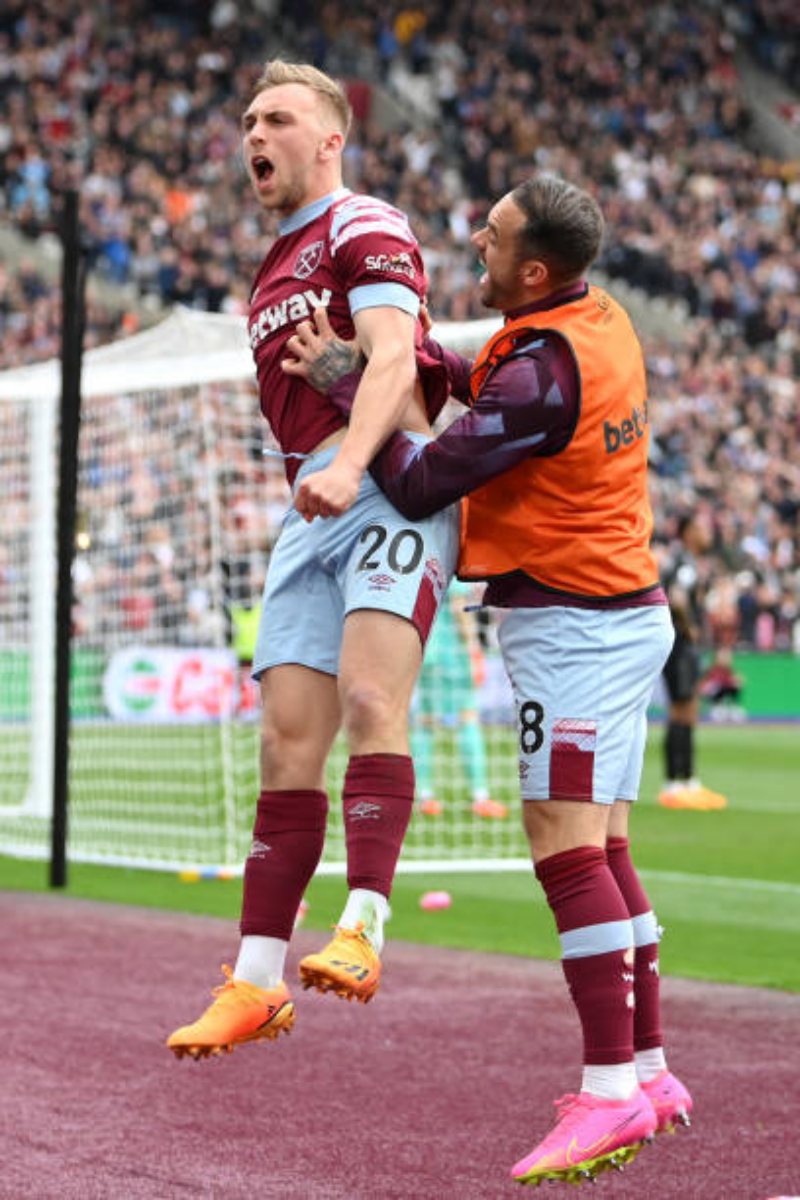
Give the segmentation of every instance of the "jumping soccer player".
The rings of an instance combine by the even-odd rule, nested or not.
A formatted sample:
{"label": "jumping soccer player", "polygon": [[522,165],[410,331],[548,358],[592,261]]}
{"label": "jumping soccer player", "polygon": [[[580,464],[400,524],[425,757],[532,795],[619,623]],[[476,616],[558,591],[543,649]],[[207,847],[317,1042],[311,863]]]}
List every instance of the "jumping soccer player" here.
{"label": "jumping soccer player", "polygon": [[[300,902],[322,854],[328,807],[323,772],[335,735],[343,723],[351,751],[342,795],[350,893],[332,942],[300,963],[302,984],[366,1002],[379,986],[383,929],[394,872],[413,805],[414,773],[408,750],[408,708],[428,632],[456,561],[459,513],[453,508],[412,524],[399,515],[365,470],[388,434],[400,426],[423,439],[431,435],[429,421],[447,397],[445,371],[422,351],[418,315],[426,284],[419,248],[404,215],[380,200],[343,189],[340,163],[352,113],[340,86],[310,65],[268,63],[243,116],[243,156],[251,184],[263,209],[280,217],[278,234],[255,279],[250,300],[249,331],[264,412],[284,456],[287,476],[305,517],[347,507],[349,515],[340,522],[310,522],[292,511],[272,552],[253,666],[262,697],[261,782],[252,845],[245,865],[239,954],[233,970],[200,1020],[171,1034],[167,1044],[179,1056],[201,1057],[290,1030],[295,1010],[284,979],[286,953]],[[319,306],[327,309],[333,328],[345,337],[357,336],[367,363],[352,383],[349,424],[330,400],[280,367],[297,324]]]}
{"label": "jumping soccer player", "polygon": [[[496,203],[474,241],[486,270],[479,286],[484,303],[505,313],[505,324],[471,363],[438,347],[456,396],[473,407],[434,440],[421,447],[395,433],[371,469],[400,511],[417,520],[469,493],[458,572],[461,578],[489,580],[483,603],[506,610],[497,632],[517,705],[520,775],[525,825],[535,869],[558,927],[565,977],[583,1028],[582,1089],[558,1101],[555,1127],[511,1169],[514,1180],[536,1184],[545,1179],[574,1182],[630,1160],[652,1133],[688,1121],[693,1102],[685,1086],[667,1069],[661,1028],[658,962],[659,927],[629,853],[628,816],[640,784],[650,695],[672,645],[673,631],[650,542],[652,520],[647,485],[648,416],[644,365],[638,341],[627,314],[609,295],[583,280],[600,247],[604,219],[589,194],[556,178],[542,176],[520,185]],[[316,361],[344,356],[340,345],[328,349],[325,314],[318,314],[316,326],[303,324],[291,348],[309,379],[316,378]]]}

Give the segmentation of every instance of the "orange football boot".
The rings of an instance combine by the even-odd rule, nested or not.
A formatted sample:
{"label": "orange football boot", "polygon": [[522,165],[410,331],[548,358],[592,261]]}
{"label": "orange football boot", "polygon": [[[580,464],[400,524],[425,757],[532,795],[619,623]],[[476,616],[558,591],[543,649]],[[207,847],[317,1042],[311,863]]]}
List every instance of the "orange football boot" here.
{"label": "orange football boot", "polygon": [[489,798],[483,798],[475,801],[472,805],[472,810],[475,815],[485,819],[505,819],[508,815],[508,807],[504,804]]}
{"label": "orange football boot", "polygon": [[266,990],[243,980],[234,979],[230,966],[223,966],[226,982],[213,990],[214,1001],[195,1023],[177,1029],[167,1040],[167,1045],[178,1058],[188,1055],[196,1060],[225,1052],[230,1053],[235,1046],[253,1041],[274,1040],[281,1031],[289,1033],[295,1021],[295,1010],[286,984],[282,982],[276,987]]}
{"label": "orange football boot", "polygon": [[364,932],[364,922],[359,922],[353,930],[336,926],[334,937],[321,952],[304,957],[299,964],[300,978],[305,989],[314,988],[322,992],[332,992],[349,1000],[355,999],[363,1003],[370,1002],[378,988],[381,972],[380,958]]}

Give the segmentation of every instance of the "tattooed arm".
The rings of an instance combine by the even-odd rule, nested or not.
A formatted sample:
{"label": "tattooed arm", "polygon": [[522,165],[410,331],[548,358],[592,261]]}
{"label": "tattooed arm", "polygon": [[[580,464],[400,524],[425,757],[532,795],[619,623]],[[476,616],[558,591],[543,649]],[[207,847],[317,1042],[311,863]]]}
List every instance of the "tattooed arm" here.
{"label": "tattooed arm", "polygon": [[293,357],[284,359],[281,365],[286,373],[304,378],[318,391],[328,393],[339,380],[355,371],[363,369],[366,361],[362,353],[357,339],[347,341],[337,336],[332,329],[325,308],[317,308],[314,313],[314,320],[300,322],[296,332],[287,342],[287,348]]}

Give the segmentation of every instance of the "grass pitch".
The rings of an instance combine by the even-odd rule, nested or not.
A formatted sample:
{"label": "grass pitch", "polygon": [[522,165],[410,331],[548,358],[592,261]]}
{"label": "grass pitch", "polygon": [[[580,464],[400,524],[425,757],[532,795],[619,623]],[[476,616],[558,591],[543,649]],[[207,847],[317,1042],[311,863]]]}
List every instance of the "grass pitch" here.
{"label": "grass pitch", "polygon": [[[660,728],[652,728],[640,801],[631,820],[635,856],[666,936],[662,944],[662,970],[668,974],[800,991],[800,730],[796,727],[702,727],[698,735],[698,768],[704,780],[730,798],[727,810],[708,813],[663,810],[655,803],[660,777]],[[530,870],[463,873],[441,871],[398,875],[392,900],[393,917],[388,932],[395,939],[556,959],[558,947],[551,916]],[[230,918],[233,953],[241,885],[237,879],[184,882],[174,873],[71,864],[68,894],[112,901],[217,915]],[[500,843],[524,854],[514,785],[504,766],[494,779],[496,797],[512,805],[513,830],[489,822],[474,831],[464,823],[463,784],[456,769],[446,772],[442,792],[447,810],[438,825],[415,815],[407,843],[411,847],[433,837],[442,849],[470,832],[469,857],[495,854]],[[318,876],[309,887],[307,926],[327,930],[339,914],[346,886],[340,877]],[[0,857],[0,887],[11,889],[44,889],[47,875],[44,864]],[[454,904],[445,911],[422,912],[418,900],[426,890],[449,890]],[[506,731],[492,731],[494,764],[514,763],[513,739]],[[158,799],[159,755],[136,761],[155,804]],[[443,762],[456,761],[447,738],[442,735]],[[178,760],[191,765],[192,747],[187,744]],[[186,786],[187,821],[192,803],[192,786]],[[0,845],[7,822],[0,818]],[[239,835],[246,837],[247,813]]]}

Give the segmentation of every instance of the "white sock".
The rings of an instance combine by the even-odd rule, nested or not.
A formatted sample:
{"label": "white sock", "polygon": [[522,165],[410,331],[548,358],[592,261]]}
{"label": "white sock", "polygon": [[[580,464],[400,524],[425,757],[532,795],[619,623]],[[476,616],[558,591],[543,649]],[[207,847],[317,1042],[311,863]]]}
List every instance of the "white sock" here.
{"label": "white sock", "polygon": [[383,925],[390,916],[390,910],[387,898],[380,893],[368,889],[356,888],[349,893],[348,900],[338,923],[342,928],[353,929],[360,921],[364,926],[364,933],[372,944],[376,952],[380,955],[384,942]]}
{"label": "white sock", "polygon": [[621,1100],[629,1098],[638,1088],[638,1083],[636,1069],[633,1061],[620,1064],[584,1066],[581,1090],[596,1096],[613,1100]]}
{"label": "white sock", "polygon": [[264,989],[270,989],[277,986],[283,979],[288,942],[278,938],[258,935],[244,935],[241,940],[239,953],[234,971],[234,978],[244,980]]}
{"label": "white sock", "polygon": [[663,1046],[634,1053],[634,1057],[637,1077],[640,1083],[652,1081],[661,1071],[666,1070],[666,1061]]}

